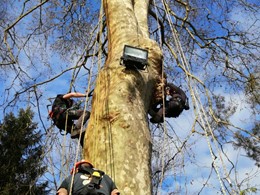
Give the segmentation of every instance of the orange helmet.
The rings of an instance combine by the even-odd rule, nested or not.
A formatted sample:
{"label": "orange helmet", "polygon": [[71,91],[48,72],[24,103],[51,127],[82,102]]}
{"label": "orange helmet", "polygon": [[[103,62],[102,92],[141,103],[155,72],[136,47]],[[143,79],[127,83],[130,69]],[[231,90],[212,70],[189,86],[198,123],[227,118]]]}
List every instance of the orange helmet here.
{"label": "orange helmet", "polygon": [[90,165],[92,169],[94,167],[92,163],[90,161],[83,159],[81,161],[77,162],[73,168],[72,169],[70,173],[73,174],[74,170],[75,170],[82,164],[86,163]]}

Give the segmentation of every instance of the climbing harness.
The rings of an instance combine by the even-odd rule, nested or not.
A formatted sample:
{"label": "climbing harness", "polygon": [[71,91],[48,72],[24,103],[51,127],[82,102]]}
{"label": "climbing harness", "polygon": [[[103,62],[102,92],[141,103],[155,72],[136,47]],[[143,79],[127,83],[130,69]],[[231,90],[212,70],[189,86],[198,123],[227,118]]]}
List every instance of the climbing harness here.
{"label": "climbing harness", "polygon": [[[96,191],[96,189],[100,189],[101,181],[103,178],[104,172],[100,170],[94,168],[93,164],[90,161],[86,160],[82,160],[78,162],[77,162],[71,171],[71,174],[74,175],[76,170],[78,171],[76,172],[82,173],[87,176],[88,176],[89,183],[86,184],[81,193],[82,194],[94,194],[92,195],[98,194]],[[87,163],[90,166],[85,166],[83,165]]]}

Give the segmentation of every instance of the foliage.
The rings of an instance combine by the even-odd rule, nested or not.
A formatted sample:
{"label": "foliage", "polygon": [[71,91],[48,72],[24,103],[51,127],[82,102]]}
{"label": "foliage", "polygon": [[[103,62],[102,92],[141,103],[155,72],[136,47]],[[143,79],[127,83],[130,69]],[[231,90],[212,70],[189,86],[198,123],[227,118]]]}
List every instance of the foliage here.
{"label": "foliage", "polygon": [[28,194],[41,195],[48,194],[46,190],[48,182],[40,182],[39,179],[44,173],[47,167],[42,166],[42,162],[44,151],[44,147],[40,144],[41,140],[41,135],[39,131],[36,132],[37,124],[33,122],[33,113],[29,108],[25,110],[21,109],[17,117],[16,118],[12,112],[6,115],[1,125],[0,132],[0,151],[1,155],[0,164],[0,194],[7,195],[14,194],[18,194],[23,195]]}
{"label": "foliage", "polygon": [[253,188],[249,188],[245,190],[242,190],[240,193],[240,195],[245,195],[251,193],[249,192],[256,193],[257,193],[257,189],[252,187]]}
{"label": "foliage", "polygon": [[233,144],[238,148],[242,147],[243,148],[246,150],[248,157],[252,158],[257,166],[260,167],[260,144],[258,139],[256,139],[256,137],[260,137],[260,123],[257,123],[251,131],[253,136],[247,136],[239,132],[235,134],[236,142]]}

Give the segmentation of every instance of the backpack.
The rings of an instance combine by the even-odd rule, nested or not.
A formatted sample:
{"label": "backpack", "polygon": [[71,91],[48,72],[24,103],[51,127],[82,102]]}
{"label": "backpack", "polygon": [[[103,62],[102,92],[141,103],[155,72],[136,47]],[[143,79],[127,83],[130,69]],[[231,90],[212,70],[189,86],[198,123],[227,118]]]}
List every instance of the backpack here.
{"label": "backpack", "polygon": [[186,95],[182,89],[178,87],[171,83],[170,83],[165,87],[168,87],[169,92],[171,97],[169,101],[166,101],[166,107],[165,116],[168,117],[178,117],[184,109],[187,110],[189,109],[189,104],[188,99]]}
{"label": "backpack", "polygon": [[[49,115],[53,122],[56,127],[60,129],[60,131],[65,130],[66,126],[65,124],[66,122],[66,110],[72,106],[73,102],[73,100],[69,99],[65,99],[63,98],[63,94],[58,94],[60,95],[57,95],[54,101],[52,106],[52,110],[49,113]],[[71,130],[72,124],[73,126],[73,121],[71,120],[67,120],[67,131],[70,132]]]}
{"label": "backpack", "polygon": [[183,102],[180,96],[176,94],[175,94],[171,100],[170,101],[166,101],[165,104],[165,117],[173,117],[175,118],[179,116],[182,112],[184,108]]}
{"label": "backpack", "polygon": [[165,87],[168,87],[171,95],[173,99],[178,100],[181,104],[183,108],[183,109],[188,110],[189,110],[189,104],[188,99],[184,91],[179,87],[178,87],[171,83],[170,83]]}
{"label": "backpack", "polygon": [[79,194],[82,195],[105,195],[110,194],[110,191],[112,191],[114,186],[113,187],[113,182],[103,171],[92,168],[83,167],[79,166],[78,172],[91,175],[91,179],[89,183],[88,184],[84,186]]}

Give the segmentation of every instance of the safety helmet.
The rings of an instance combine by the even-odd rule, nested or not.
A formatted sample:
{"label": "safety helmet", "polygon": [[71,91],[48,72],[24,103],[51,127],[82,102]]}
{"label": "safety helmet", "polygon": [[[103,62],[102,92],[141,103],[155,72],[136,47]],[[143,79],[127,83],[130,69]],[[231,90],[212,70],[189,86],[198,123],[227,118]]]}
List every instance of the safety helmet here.
{"label": "safety helmet", "polygon": [[76,169],[82,164],[87,163],[92,167],[90,168],[94,168],[93,164],[89,161],[84,159],[82,159],[82,160],[76,163],[75,164],[75,165],[72,169],[70,173],[73,174],[74,170],[78,170]]}

